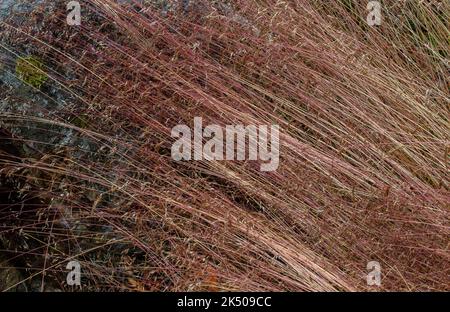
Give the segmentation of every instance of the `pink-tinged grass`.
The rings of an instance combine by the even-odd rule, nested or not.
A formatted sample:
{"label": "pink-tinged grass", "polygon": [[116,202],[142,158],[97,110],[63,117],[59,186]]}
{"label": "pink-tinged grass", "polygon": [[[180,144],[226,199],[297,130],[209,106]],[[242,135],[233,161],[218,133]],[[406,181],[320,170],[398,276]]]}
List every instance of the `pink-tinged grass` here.
{"label": "pink-tinged grass", "polygon": [[[29,209],[26,220],[5,223],[0,233],[8,236],[18,232],[35,241],[36,248],[13,257],[37,257],[29,276],[42,276],[42,284],[57,280],[64,289],[64,267],[71,258],[79,260],[86,275],[84,290],[228,290],[257,291],[449,290],[449,158],[448,29],[448,4],[414,3],[400,7],[396,1],[385,1],[383,25],[372,29],[365,24],[366,6],[348,1],[235,1],[228,7],[201,1],[192,2],[187,12],[176,10],[164,17],[155,7],[125,6],[106,0],[86,1],[82,26],[74,29],[65,25],[65,10],[44,17],[43,31],[2,22],[3,47],[20,55],[19,43],[33,45],[47,62],[50,80],[74,99],[61,114],[84,117],[83,128],[48,113],[42,118],[5,113],[0,116],[5,124],[28,122],[38,126],[68,128],[100,148],[81,157],[77,147],[62,147],[16,163],[4,162],[4,166],[36,188],[36,195],[48,206]],[[205,124],[279,124],[281,129],[280,168],[275,172],[262,173],[255,162],[175,162],[170,158],[171,128],[180,123],[192,126],[194,116],[203,116]],[[367,263],[373,260],[382,263],[382,287],[366,286]]]}

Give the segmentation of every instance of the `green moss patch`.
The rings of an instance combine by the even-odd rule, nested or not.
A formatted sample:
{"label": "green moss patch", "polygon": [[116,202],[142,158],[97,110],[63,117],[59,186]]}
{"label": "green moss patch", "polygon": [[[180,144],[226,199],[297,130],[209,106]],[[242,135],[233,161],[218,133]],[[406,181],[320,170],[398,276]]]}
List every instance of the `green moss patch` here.
{"label": "green moss patch", "polygon": [[35,88],[40,88],[48,80],[48,76],[44,70],[44,64],[37,58],[33,56],[28,56],[26,57],[21,57],[17,59],[16,66],[16,73],[19,78],[25,83]]}

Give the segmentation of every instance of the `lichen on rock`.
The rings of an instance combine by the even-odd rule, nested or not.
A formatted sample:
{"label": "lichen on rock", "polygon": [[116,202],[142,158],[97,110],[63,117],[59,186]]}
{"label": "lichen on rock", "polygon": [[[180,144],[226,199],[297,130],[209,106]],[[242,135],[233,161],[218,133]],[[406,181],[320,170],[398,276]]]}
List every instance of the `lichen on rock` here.
{"label": "lichen on rock", "polygon": [[35,88],[40,89],[43,84],[48,80],[48,76],[44,69],[45,68],[44,64],[41,60],[34,56],[29,56],[25,57],[18,57],[16,64],[16,73],[20,80],[25,83]]}

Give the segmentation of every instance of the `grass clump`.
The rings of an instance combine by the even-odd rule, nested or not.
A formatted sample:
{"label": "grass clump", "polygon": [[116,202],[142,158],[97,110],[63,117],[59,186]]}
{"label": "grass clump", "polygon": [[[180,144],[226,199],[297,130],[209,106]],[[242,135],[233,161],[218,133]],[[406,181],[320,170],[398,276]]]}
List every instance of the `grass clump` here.
{"label": "grass clump", "polygon": [[[85,2],[82,29],[68,27],[62,32],[53,31],[68,15],[63,6],[43,18],[41,31],[35,33],[30,25],[0,31],[3,39],[12,32],[8,50],[17,49],[17,42],[30,42],[52,65],[52,79],[70,98],[47,96],[61,110],[39,108],[35,98],[21,96],[34,115],[2,114],[1,123],[34,124],[36,129],[48,129],[48,135],[35,140],[20,132],[13,138],[17,144],[45,144],[49,148],[18,160],[0,159],[0,171],[26,179],[26,185],[43,204],[28,204],[26,215],[7,203],[0,217],[0,235],[5,236],[8,266],[27,267],[22,279],[31,287],[35,278],[43,291],[52,283],[67,291],[77,290],[66,284],[66,263],[76,259],[82,265],[82,291],[106,291],[448,291],[448,272],[449,132],[447,61],[439,51],[448,55],[447,28],[441,21],[441,12],[448,12],[446,2],[440,7],[418,2],[383,1],[381,26],[367,26],[367,1],[234,1],[230,5],[207,0],[192,1],[187,12],[174,8],[166,12],[150,3],[98,0]],[[280,166],[276,172],[260,173],[257,162],[176,162],[170,157],[171,129],[178,124],[190,124],[197,115],[216,125],[280,125]],[[366,284],[368,262],[379,261],[383,280],[379,288]],[[75,128],[76,132],[61,144],[56,129]],[[0,85],[0,92],[7,101],[17,98],[7,86]],[[8,238],[20,236],[20,244]]]}

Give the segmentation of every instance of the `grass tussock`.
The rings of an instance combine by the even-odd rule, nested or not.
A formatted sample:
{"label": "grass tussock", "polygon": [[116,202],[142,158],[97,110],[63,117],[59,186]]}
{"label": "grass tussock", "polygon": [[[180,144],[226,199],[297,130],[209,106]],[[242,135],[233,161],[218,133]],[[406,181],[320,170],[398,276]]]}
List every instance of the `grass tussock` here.
{"label": "grass tussock", "polygon": [[[11,58],[31,54],[45,61],[46,87],[33,90],[58,107],[58,113],[48,109],[35,114],[1,112],[2,128],[29,127],[47,132],[50,138],[68,130],[78,144],[54,145],[51,139],[40,141],[17,135],[10,139],[21,145],[35,146],[30,157],[1,158],[2,174],[15,178],[17,196],[31,196],[37,202],[20,210],[0,202],[0,234],[5,237],[3,251],[10,262],[23,269],[25,283],[38,279],[43,290],[49,283],[70,290],[65,283],[66,262],[78,259],[83,269],[83,290],[225,290],[260,291],[449,290],[449,135],[448,26],[450,7],[447,1],[383,1],[383,25],[370,28],[366,22],[366,3],[362,1],[190,1],[187,6],[175,5],[167,13],[152,1],[123,4],[107,0],[82,1],[83,13],[82,26],[67,27],[65,6],[57,6],[49,15],[44,5],[32,13],[27,22],[19,25],[11,19],[0,23],[0,51]],[[191,125],[195,116],[201,116],[208,124],[280,124],[281,136],[280,166],[276,172],[260,172],[257,162],[174,162],[171,157],[171,128],[178,124]],[[382,268],[382,286],[377,288],[366,286],[367,262],[379,261]],[[61,106],[48,88],[65,94],[65,105]],[[7,57],[3,64],[14,64]]]}

